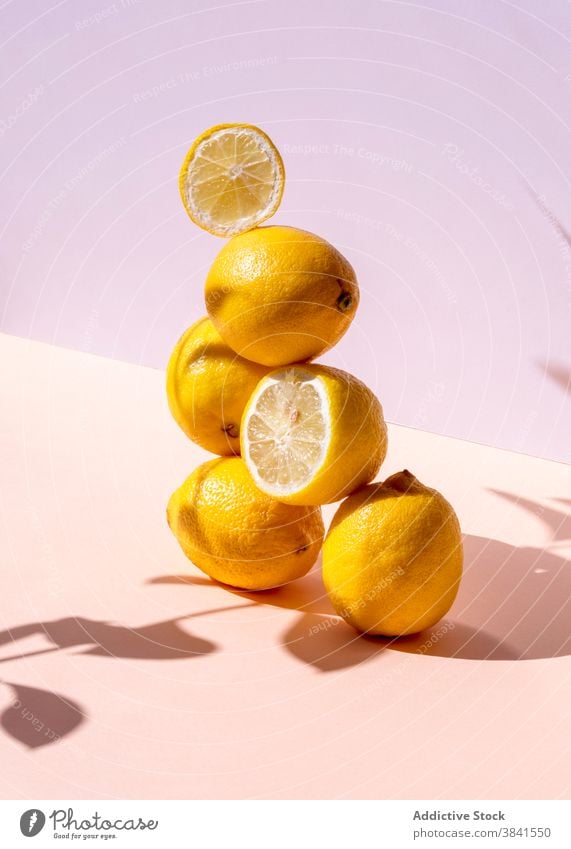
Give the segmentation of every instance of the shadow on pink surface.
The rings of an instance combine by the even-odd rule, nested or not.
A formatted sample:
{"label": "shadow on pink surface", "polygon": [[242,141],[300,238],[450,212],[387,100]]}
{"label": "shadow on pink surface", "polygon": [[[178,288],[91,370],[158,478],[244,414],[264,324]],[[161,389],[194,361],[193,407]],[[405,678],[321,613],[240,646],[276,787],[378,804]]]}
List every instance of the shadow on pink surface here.
{"label": "shadow on pink surface", "polygon": [[12,689],[13,701],[0,716],[0,724],[7,734],[28,748],[33,749],[53,743],[67,735],[82,723],[85,715],[81,705],[62,695],[37,688],[19,685],[9,682],[1,682]]}
{"label": "shadow on pink surface", "polygon": [[214,651],[216,647],[213,643],[190,634],[179,626],[180,619],[173,619],[133,628],[81,617],[68,617],[58,620],[26,624],[0,632],[0,645],[42,633],[53,645],[49,648],[8,657],[0,658],[0,663],[79,646],[93,646],[80,654],[107,656],[118,658],[136,658],[149,660],[166,659],[185,659]]}
{"label": "shadow on pink surface", "polygon": [[[299,611],[299,617],[283,636],[283,647],[297,658],[324,672],[338,670],[370,660],[386,650],[468,660],[524,660],[559,657],[571,653],[569,626],[571,619],[571,564],[566,559],[546,550],[530,547],[518,547],[493,539],[464,535],[465,567],[459,595],[448,618],[416,635],[395,639],[359,636],[335,614],[324,591],[318,569],[304,578],[278,589],[248,594],[231,588],[224,589],[258,604],[265,604]],[[555,511],[544,510],[541,517],[551,525],[555,540],[569,531],[569,518]],[[155,577],[150,583],[213,584],[208,578],[172,575]]]}
{"label": "shadow on pink surface", "polygon": [[[490,487],[490,492],[504,500],[523,509],[528,513],[541,521],[550,535],[550,543],[571,540],[571,514],[541,504],[530,499]],[[571,505],[571,501],[563,498],[558,498],[553,500],[565,505]]]}
{"label": "shadow on pink surface", "polygon": [[453,608],[454,620],[478,629],[482,628],[496,638],[496,648],[483,656],[487,659],[501,659],[504,651],[512,651],[517,659],[533,659],[557,657],[571,654],[571,639],[569,625],[571,618],[571,565],[568,559],[546,550],[532,547],[517,547],[495,540],[468,535],[465,539],[465,572],[458,598]]}
{"label": "shadow on pink surface", "polygon": [[[282,649],[323,673],[337,671],[373,660],[388,651],[470,660],[517,660],[560,657],[571,653],[569,626],[571,619],[571,563],[554,552],[532,547],[517,547],[494,539],[465,535],[465,569],[460,591],[450,617],[415,636],[393,639],[358,635],[334,612],[324,591],[319,568],[297,581],[278,589],[248,594],[225,586],[224,591],[251,603],[245,606],[269,605],[299,612],[282,637]],[[245,607],[243,603],[206,609],[184,616],[133,628],[81,617],[29,623],[0,632],[0,645],[12,644],[36,634],[45,637],[50,647],[0,658],[0,663],[75,648],[84,648],[76,654],[117,659],[134,658],[145,660],[188,660],[217,650],[215,643],[195,636],[180,626],[183,621]],[[83,708],[64,695],[11,683],[16,699],[3,713],[0,722],[4,732],[31,749],[58,741],[82,724],[87,715]],[[499,493],[538,515],[551,530],[554,545],[569,535],[569,517],[552,509],[537,510],[533,502]],[[215,585],[209,578],[191,575],[165,575],[152,578],[148,584]]]}
{"label": "shadow on pink surface", "polygon": [[549,363],[539,362],[538,367],[542,369],[563,391],[567,395],[571,394],[571,369],[561,363],[553,362]]}
{"label": "shadow on pink surface", "polygon": [[[77,654],[148,660],[188,659],[215,651],[216,647],[214,643],[190,634],[179,626],[180,619],[174,619],[133,628],[80,617],[67,617],[58,620],[25,624],[0,632],[0,645],[41,634],[52,644],[48,648],[0,658],[2,663],[83,646],[88,647]],[[57,742],[76,729],[87,716],[86,711],[66,696],[38,688],[10,684],[16,697],[0,718],[0,725],[8,735],[30,749]]]}

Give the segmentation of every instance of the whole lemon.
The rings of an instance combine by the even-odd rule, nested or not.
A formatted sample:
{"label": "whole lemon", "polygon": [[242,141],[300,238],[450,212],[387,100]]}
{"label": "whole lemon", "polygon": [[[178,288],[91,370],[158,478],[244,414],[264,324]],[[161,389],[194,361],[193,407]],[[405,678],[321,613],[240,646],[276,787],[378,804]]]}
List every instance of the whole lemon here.
{"label": "whole lemon", "polygon": [[189,438],[207,450],[220,455],[240,454],[240,422],[247,400],[260,379],[267,373],[269,369],[238,356],[223,340],[208,318],[204,317],[187,329],[178,342],[171,355],[167,369],[167,396],[170,409],[175,420]]}
{"label": "whole lemon", "polygon": [[319,505],[339,500],[375,477],[387,451],[387,430],[380,402],[369,388],[354,376],[342,370],[311,363],[289,366],[273,371],[261,380],[247,404],[241,424],[241,453],[258,487],[269,495],[290,504]]}
{"label": "whole lemon", "polygon": [[257,489],[243,461],[238,457],[214,459],[199,466],[170,498],[167,510],[167,520],[187,557],[200,569],[215,580],[244,590],[262,590],[282,585],[306,574],[314,563],[322,545],[324,528],[320,509],[287,505],[274,500]]}
{"label": "whole lemon", "polygon": [[359,291],[353,267],[331,244],[316,235],[296,228],[283,226],[266,226],[250,230],[229,240],[215,259],[206,279],[205,296],[208,313],[224,339],[240,355],[256,362],[274,367],[315,358],[334,345],[350,326],[359,302]]}
{"label": "whole lemon", "polygon": [[463,553],[460,526],[453,508],[439,492],[423,485],[407,470],[390,476],[384,483],[371,484],[355,492],[342,503],[334,517],[323,548],[323,580],[333,606],[343,618],[361,632],[391,636],[411,634],[435,624],[450,608],[457,593],[462,571]]}

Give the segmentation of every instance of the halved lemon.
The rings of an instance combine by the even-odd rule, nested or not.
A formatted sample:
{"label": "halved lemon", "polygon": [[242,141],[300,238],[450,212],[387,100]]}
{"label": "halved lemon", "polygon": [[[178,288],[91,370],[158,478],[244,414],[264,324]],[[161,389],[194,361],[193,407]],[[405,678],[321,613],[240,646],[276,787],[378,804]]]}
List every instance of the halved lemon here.
{"label": "halved lemon", "polygon": [[192,145],[183,163],[180,174],[179,185],[182,200],[189,217],[200,227],[215,235],[229,237],[253,228],[275,213],[280,203],[285,183],[285,173],[281,156],[270,138],[258,127],[242,124],[224,124],[209,128]]}
{"label": "halved lemon", "polygon": [[270,496],[287,503],[303,505],[320,505],[338,500],[374,478],[386,454],[387,446],[387,431],[380,402],[371,390],[355,377],[341,370],[316,364],[302,364],[272,371],[260,381],[246,407],[241,426],[241,453],[258,488]]}

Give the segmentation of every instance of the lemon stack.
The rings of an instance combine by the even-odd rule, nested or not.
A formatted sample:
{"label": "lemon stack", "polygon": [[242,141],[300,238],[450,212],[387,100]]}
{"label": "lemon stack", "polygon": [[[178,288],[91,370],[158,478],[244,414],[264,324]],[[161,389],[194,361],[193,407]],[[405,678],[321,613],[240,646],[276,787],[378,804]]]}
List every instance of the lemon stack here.
{"label": "lemon stack", "polygon": [[314,565],[325,539],[320,505],[342,500],[323,547],[323,578],[335,609],[358,630],[375,634],[398,635],[415,632],[435,622],[448,610],[456,594],[463,564],[460,531],[454,511],[440,493],[423,486],[407,470],[381,484],[371,484],[387,454],[387,430],[380,402],[366,385],[349,373],[313,362],[343,336],[350,326],[359,304],[359,288],[353,267],[339,251],[321,237],[293,227],[260,225],[279,207],[285,180],[281,156],[267,135],[254,126],[230,124],[212,128],[197,139],[188,152],[180,176],[181,197],[191,220],[211,233],[228,239],[207,274],[204,296],[207,314],[184,333],[171,355],[167,371],[167,396],[173,417],[190,439],[220,457],[200,465],[171,497],[166,518],[186,555],[203,571],[221,583],[249,591],[277,587],[304,575]]}

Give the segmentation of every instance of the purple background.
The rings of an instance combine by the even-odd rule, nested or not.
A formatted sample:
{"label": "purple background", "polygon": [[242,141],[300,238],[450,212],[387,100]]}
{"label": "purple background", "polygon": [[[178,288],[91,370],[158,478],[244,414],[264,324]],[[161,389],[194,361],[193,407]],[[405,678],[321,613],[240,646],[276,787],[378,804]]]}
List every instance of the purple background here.
{"label": "purple background", "polygon": [[571,137],[571,16],[567,2],[400,2],[316,3],[269,0],[219,4],[122,0],[114,2],[12,2],[0,9],[3,70],[0,93],[1,269],[0,310],[2,331],[161,368],[180,332],[202,313],[202,284],[206,269],[223,242],[196,229],[187,218],[178,199],[177,174],[187,146],[202,129],[222,121],[245,121],[261,125],[281,148],[288,173],[283,205],[273,221],[307,228],[333,241],[355,265],[363,292],[361,310],[351,331],[326,360],[358,374],[379,393],[389,421],[556,459],[571,459],[569,432],[571,277]]}

